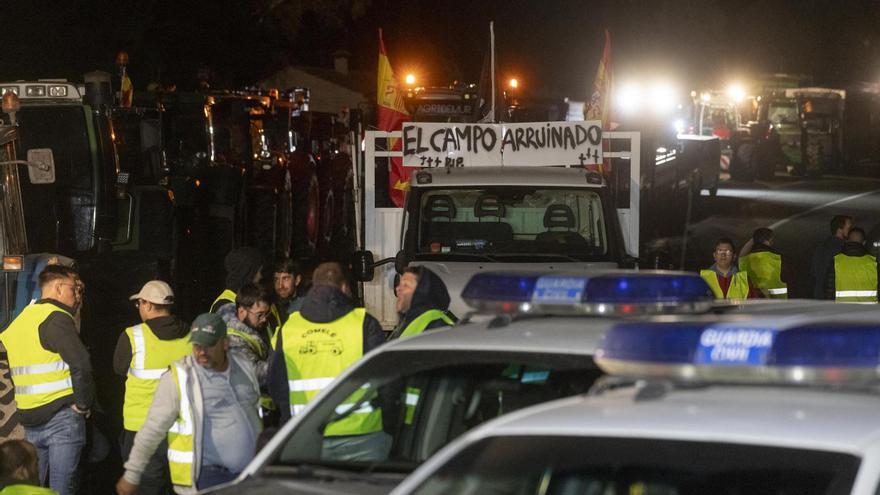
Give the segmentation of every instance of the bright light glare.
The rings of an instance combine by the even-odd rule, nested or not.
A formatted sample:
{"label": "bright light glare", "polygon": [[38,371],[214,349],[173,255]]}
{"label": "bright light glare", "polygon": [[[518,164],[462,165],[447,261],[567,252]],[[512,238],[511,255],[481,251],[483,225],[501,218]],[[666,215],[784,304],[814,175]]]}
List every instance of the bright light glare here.
{"label": "bright light glare", "polygon": [[731,84],[727,89],[728,96],[738,103],[744,100],[745,96],[745,91],[741,85],[737,84]]}
{"label": "bright light glare", "polygon": [[410,86],[414,85],[416,81],[416,78],[414,74],[410,73],[405,76],[405,83]]}
{"label": "bright light glare", "polygon": [[656,83],[651,87],[650,96],[651,106],[655,113],[662,114],[667,113],[675,108],[677,104],[675,96],[675,90],[669,83]]}
{"label": "bright light glare", "polygon": [[701,94],[701,100],[706,103],[710,102],[711,100],[711,94],[707,92],[705,92]]}
{"label": "bright light glare", "polygon": [[675,120],[673,125],[676,132],[680,134],[684,133],[685,127],[685,123],[683,119],[678,119],[676,120]]}
{"label": "bright light glare", "polygon": [[633,113],[639,109],[641,102],[641,90],[637,83],[631,82],[622,85],[617,93],[617,105],[622,112],[626,114],[630,114]]}
{"label": "bright light glare", "polygon": [[518,88],[518,81],[516,78],[512,78],[509,80],[509,84],[510,88],[514,89]]}

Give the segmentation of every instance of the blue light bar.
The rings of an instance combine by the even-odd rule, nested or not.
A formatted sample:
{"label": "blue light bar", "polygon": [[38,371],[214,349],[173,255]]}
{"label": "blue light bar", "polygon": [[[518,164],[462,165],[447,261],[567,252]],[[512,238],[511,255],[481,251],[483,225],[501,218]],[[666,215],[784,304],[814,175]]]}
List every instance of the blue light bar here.
{"label": "blue light bar", "polygon": [[608,332],[596,353],[596,362],[606,373],[634,377],[656,377],[688,381],[859,385],[880,383],[880,324],[812,324],[783,328],[748,322],[711,323],[687,322],[679,323],[642,322],[619,324]]}
{"label": "blue light bar", "polygon": [[708,309],[714,299],[711,291],[703,279],[696,274],[679,272],[634,272],[619,272],[569,275],[519,274],[484,272],[473,276],[462,293],[463,299],[478,310],[513,312],[612,314],[633,314],[651,312],[691,312]]}

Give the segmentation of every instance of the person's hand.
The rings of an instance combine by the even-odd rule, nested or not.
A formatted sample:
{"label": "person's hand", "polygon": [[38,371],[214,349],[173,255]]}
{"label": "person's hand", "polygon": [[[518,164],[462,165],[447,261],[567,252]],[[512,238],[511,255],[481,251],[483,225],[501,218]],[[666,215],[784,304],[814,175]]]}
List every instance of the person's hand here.
{"label": "person's hand", "polygon": [[78,414],[79,414],[87,418],[90,416],[90,409],[81,409],[76,406],[76,404],[71,404],[71,409]]}
{"label": "person's hand", "polygon": [[134,495],[137,491],[138,485],[133,484],[126,480],[123,475],[118,481],[116,485],[116,491],[117,495]]}

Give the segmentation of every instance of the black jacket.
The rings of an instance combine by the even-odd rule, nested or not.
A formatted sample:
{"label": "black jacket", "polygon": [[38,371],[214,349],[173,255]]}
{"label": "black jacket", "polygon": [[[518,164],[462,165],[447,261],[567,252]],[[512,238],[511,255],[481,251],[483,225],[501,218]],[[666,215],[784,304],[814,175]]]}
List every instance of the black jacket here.
{"label": "black jacket", "polygon": [[[224,259],[224,266],[226,273],[225,284],[225,288],[237,293],[246,284],[252,283],[255,276],[261,269],[263,262],[263,258],[262,254],[258,249],[250,247],[241,247],[229,252]],[[226,302],[218,302],[218,304],[212,304],[210,311],[214,312]]]}
{"label": "black jacket", "polygon": [[836,254],[840,253],[843,248],[844,241],[836,236],[830,235],[817,248],[813,256],[810,271],[813,286],[812,297],[815,299],[829,299],[826,291],[828,272],[833,272],[833,259]]}
{"label": "black jacket", "polygon": [[[350,298],[335,287],[319,286],[311,289],[305,297],[300,313],[302,317],[311,322],[318,323],[326,323],[334,321],[346,315],[355,308]],[[283,349],[283,329],[278,333],[275,349],[270,357],[268,375],[268,391],[281,413],[282,422],[290,419],[288,378]],[[363,348],[364,354],[384,343],[385,336],[380,324],[375,318],[367,314],[363,323]]]}
{"label": "black jacket", "polygon": [[[60,398],[48,404],[32,409],[18,410],[18,419],[25,426],[37,426],[46,423],[61,409],[75,403],[79,409],[91,409],[95,401],[95,387],[89,353],[81,341],[73,319],[66,314],[54,312],[38,327],[39,341],[44,349],[59,354],[63,360],[70,368],[73,395]],[[57,301],[50,299],[43,299],[36,302],[52,304],[73,315],[73,309]]]}
{"label": "black jacket", "polygon": [[[187,335],[190,330],[189,325],[185,322],[172,315],[149,319],[145,322],[152,332],[161,340],[173,340],[181,338]],[[129,369],[132,357],[132,351],[130,340],[124,330],[120,335],[114,352],[113,363],[114,369],[116,373],[122,376],[126,376]]]}
{"label": "black jacket", "polygon": [[[824,293],[824,299],[836,300],[836,276],[832,256],[832,261],[830,267],[827,272]],[[843,254],[847,256],[858,257],[870,255],[867,249],[862,243],[854,242],[845,242],[839,254]]]}
{"label": "black jacket", "polygon": [[[448,312],[450,297],[447,289],[441,278],[426,267],[417,267],[418,272],[418,283],[412,297],[410,308],[401,315],[399,322],[389,339],[397,338],[410,323],[425,312],[434,309],[445,311],[451,319],[456,320],[455,316]],[[424,330],[448,326],[441,320],[434,320]]]}

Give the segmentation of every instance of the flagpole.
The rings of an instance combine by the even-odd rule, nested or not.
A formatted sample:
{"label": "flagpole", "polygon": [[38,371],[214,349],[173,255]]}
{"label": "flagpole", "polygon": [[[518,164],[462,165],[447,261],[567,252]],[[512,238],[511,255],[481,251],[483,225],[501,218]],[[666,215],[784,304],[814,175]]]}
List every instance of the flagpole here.
{"label": "flagpole", "polygon": [[496,121],[496,91],[495,68],[495,57],[494,34],[494,21],[490,21],[490,40],[491,78],[491,118],[490,122],[495,123]]}

